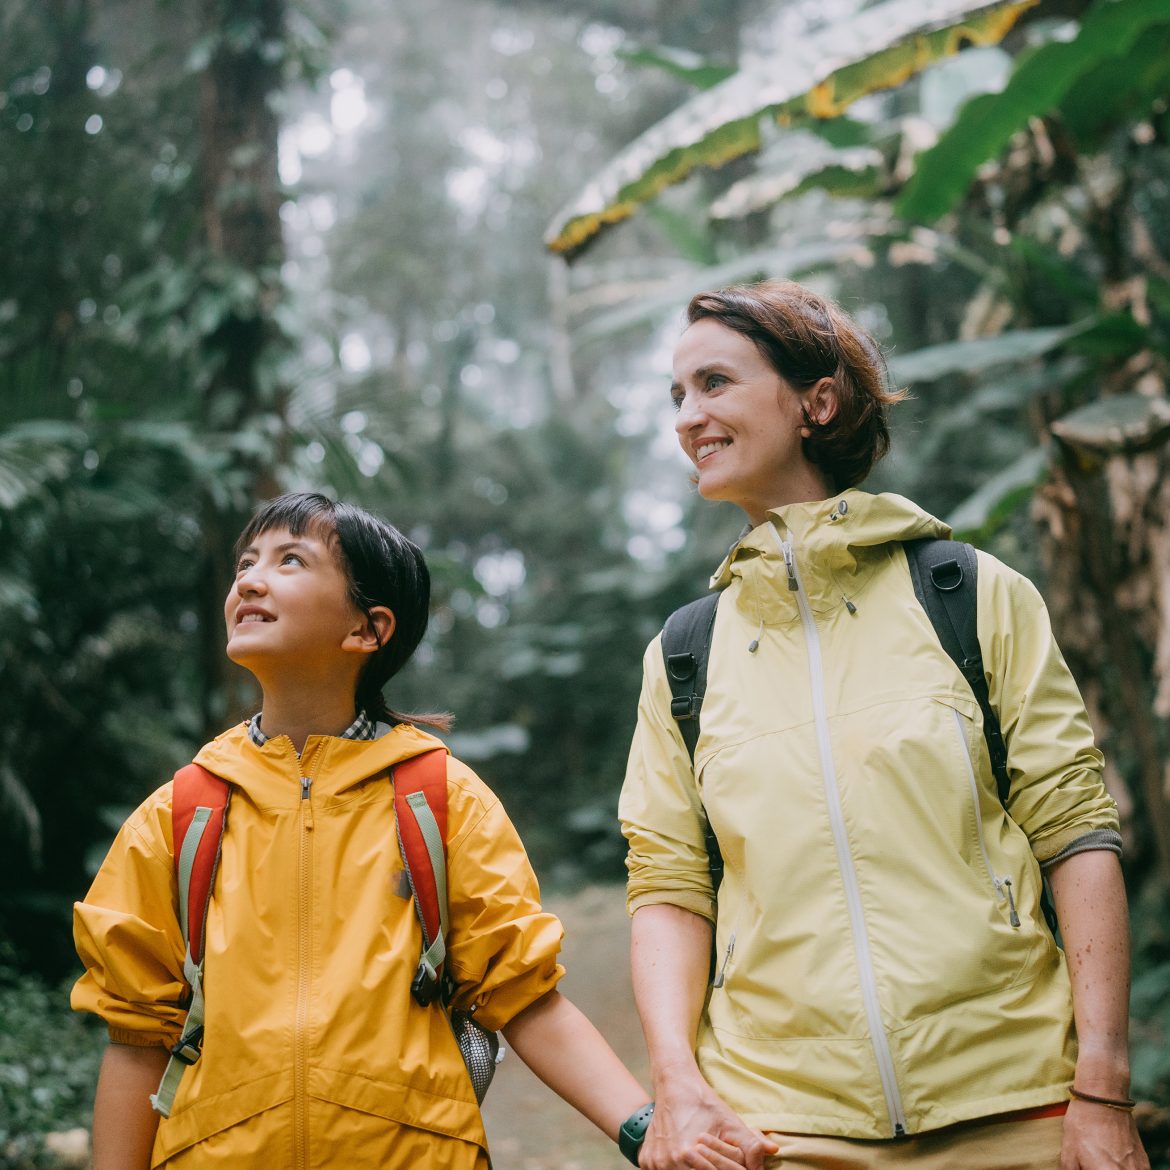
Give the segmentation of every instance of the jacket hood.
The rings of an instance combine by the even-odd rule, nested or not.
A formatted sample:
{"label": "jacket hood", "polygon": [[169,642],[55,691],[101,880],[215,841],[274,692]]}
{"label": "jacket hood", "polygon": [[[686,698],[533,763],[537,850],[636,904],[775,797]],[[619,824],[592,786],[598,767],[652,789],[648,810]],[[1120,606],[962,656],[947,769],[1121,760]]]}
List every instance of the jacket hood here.
{"label": "jacket hood", "polygon": [[275,807],[294,805],[300,799],[303,780],[311,780],[315,792],[325,795],[338,795],[356,787],[405,760],[436,748],[446,748],[442,741],[406,723],[398,724],[376,740],[358,741],[317,734],[309,737],[299,758],[289,737],[277,734],[262,746],[257,746],[248,735],[246,724],[241,723],[226,731],[202,748],[194,762],[247,791],[259,803]]}
{"label": "jacket hood", "polygon": [[745,588],[737,591],[736,603],[764,626],[797,618],[797,608],[791,597],[781,543],[788,543],[795,555],[802,586],[814,611],[820,612],[845,603],[852,604],[864,590],[875,567],[889,555],[890,545],[920,538],[950,538],[951,528],[902,496],[888,493],[875,496],[852,488],[827,499],[793,504],[770,510],[767,521],[741,535],[711,579],[711,589],[724,589],[740,578]]}

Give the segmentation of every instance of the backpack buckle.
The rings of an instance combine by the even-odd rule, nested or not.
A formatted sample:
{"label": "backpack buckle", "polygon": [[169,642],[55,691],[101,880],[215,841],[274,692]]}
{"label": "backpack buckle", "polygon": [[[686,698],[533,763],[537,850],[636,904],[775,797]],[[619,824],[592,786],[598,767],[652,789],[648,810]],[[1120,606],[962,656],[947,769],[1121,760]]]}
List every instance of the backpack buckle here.
{"label": "backpack buckle", "polygon": [[434,1002],[438,997],[440,989],[440,982],[437,972],[428,964],[424,961],[420,961],[411,985],[411,993],[416,1002],[425,1007]]}
{"label": "backpack buckle", "polygon": [[690,720],[696,716],[698,708],[698,696],[692,693],[688,695],[682,695],[672,698],[671,705],[671,714],[676,721]]}
{"label": "backpack buckle", "polygon": [[204,1029],[201,1024],[192,1033],[182,1035],[176,1043],[170,1050],[171,1055],[182,1064],[190,1066],[196,1063],[200,1058]]}
{"label": "backpack buckle", "polygon": [[693,654],[687,652],[669,655],[666,664],[669,675],[675,680],[681,682],[687,681],[695,676],[697,669],[696,661]]}

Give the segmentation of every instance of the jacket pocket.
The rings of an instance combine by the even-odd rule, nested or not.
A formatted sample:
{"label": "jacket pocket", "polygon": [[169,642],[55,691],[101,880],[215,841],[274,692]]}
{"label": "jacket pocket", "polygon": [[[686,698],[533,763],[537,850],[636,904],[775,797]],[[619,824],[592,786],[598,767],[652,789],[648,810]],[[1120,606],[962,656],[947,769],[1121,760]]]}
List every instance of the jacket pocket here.
{"label": "jacket pocket", "polygon": [[1010,926],[1014,929],[1019,929],[1021,925],[1015,899],[1014,882],[1009,872],[997,873],[988,850],[986,830],[983,815],[980,789],[963,715],[957,709],[951,708],[950,712],[961,753],[974,821],[977,846],[991,888],[1006,914]]}

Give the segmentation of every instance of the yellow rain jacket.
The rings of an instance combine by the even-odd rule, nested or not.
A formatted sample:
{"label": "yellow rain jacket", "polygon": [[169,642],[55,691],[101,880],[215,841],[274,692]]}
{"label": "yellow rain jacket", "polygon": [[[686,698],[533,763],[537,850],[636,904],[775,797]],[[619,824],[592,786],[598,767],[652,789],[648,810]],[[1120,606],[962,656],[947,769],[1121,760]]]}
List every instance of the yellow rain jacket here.
{"label": "yellow rain jacket", "polygon": [[[468,1074],[442,1008],[418,1006],[409,990],[421,950],[421,934],[398,847],[388,767],[442,744],[410,726],[400,725],[373,742],[311,736],[299,760],[287,736],[257,747],[240,725],[203,747],[196,761],[234,785],[221,862],[207,921],[205,974],[206,1022],[202,1057],[183,1076],[171,1117],[159,1125],[151,1166],[306,1169],[318,1167],[484,1170],[487,1165],[485,1133]],[[537,884],[522,844],[498,800],[467,767],[448,759],[448,971],[457,983],[456,1004],[488,1029],[496,1030],[555,986],[562,972],[556,961],[562,932],[558,919],[541,911]],[[102,1016],[115,1043],[170,1046],[181,1032],[185,990],[171,826],[171,784],[147,799],[123,826],[85,901],[75,907],[75,939],[87,971],[73,989],[73,1006]]]}
{"label": "yellow rain jacket", "polygon": [[[901,540],[949,535],[949,529],[901,497],[848,491],[833,499],[778,509],[737,543],[711,583],[725,590],[719,597],[694,771],[672,714],[659,639],[645,653],[643,690],[620,810],[629,846],[629,908],[669,903],[715,920],[718,979],[703,1012],[697,1046],[700,1068],[715,1090],[754,1127],[876,1140],[1066,1099],[1076,1053],[1066,964],[1042,918],[1040,865],[1071,847],[1119,847],[1116,807],[1101,784],[1101,762],[1079,693],[1052,637],[1045,607],[1031,583],[990,556],[979,553],[978,629],[994,707],[1001,717],[1012,783],[1008,816],[999,802],[975,699],[916,600]],[[703,833],[705,805],[727,866],[715,909]]]}

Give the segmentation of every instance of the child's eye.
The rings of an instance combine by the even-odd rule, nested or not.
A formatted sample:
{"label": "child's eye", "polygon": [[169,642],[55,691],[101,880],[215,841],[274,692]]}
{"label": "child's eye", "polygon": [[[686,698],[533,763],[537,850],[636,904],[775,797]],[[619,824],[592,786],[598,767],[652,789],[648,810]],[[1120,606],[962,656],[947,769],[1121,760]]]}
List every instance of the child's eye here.
{"label": "child's eye", "polygon": [[249,558],[245,557],[237,561],[236,571],[237,575],[242,572],[253,566],[254,561]]}
{"label": "child's eye", "polygon": [[302,566],[304,565],[303,559],[296,553],[289,552],[285,554],[282,560],[282,564],[286,564],[291,563]]}

